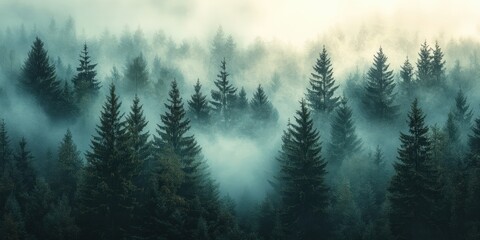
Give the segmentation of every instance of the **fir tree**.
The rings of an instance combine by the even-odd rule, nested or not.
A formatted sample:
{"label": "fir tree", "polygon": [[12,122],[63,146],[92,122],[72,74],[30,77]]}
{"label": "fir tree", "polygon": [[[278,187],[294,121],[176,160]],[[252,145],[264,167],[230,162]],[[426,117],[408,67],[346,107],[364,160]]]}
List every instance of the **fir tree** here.
{"label": "fir tree", "polygon": [[192,121],[197,121],[200,123],[206,123],[209,121],[210,115],[210,106],[209,108],[208,102],[205,95],[201,92],[202,85],[200,83],[198,79],[197,80],[197,81],[195,85],[194,84],[194,89],[195,93],[191,96],[191,100],[188,101],[189,109],[189,111]]}
{"label": "fir tree", "polygon": [[95,68],[98,64],[92,64],[88,51],[87,44],[85,43],[81,52],[79,61],[80,63],[76,70],[77,70],[77,73],[73,79],[74,89],[76,98],[78,103],[82,104],[91,103],[97,95],[100,88],[100,84],[96,77],[97,73]]}
{"label": "fir tree", "polygon": [[417,81],[421,84],[425,86],[432,86],[432,67],[431,69],[432,61],[431,50],[426,41],[421,45],[420,51],[418,55],[419,57],[416,64],[417,68],[417,72],[416,73],[417,77]]}
{"label": "fir tree", "polygon": [[440,197],[439,177],[430,155],[431,148],[430,141],[428,137],[428,128],[424,122],[425,116],[418,105],[416,98],[412,104],[410,113],[408,115],[409,130],[408,134],[402,133],[400,136],[401,146],[398,150],[398,161],[394,164],[395,174],[391,181],[389,189],[389,199],[391,204],[390,217],[391,230],[396,239],[436,239],[435,231],[436,207]]}
{"label": "fir tree", "polygon": [[24,137],[19,143],[19,147],[17,152],[14,156],[15,166],[17,172],[14,176],[15,180],[15,191],[18,195],[17,198],[22,206],[24,206],[28,193],[34,189],[36,182],[36,174],[34,169],[32,165],[32,160],[33,158],[30,151],[27,148],[27,143]]}
{"label": "fir tree", "polygon": [[149,78],[148,80],[149,74],[147,68],[147,64],[142,54],[140,54],[140,55],[134,58],[127,66],[125,76],[128,82],[127,83],[128,90],[132,91],[133,90],[137,91],[145,89],[148,86],[149,82]]}
{"label": "fir tree", "polygon": [[185,178],[180,189],[180,195],[188,199],[193,199],[198,192],[201,167],[201,163],[198,155],[202,149],[198,145],[193,135],[187,135],[190,128],[190,121],[185,116],[185,112],[176,81],[172,81],[171,87],[168,100],[169,104],[165,104],[167,110],[161,117],[162,124],[158,124],[157,135],[154,144],[159,151],[165,151],[170,149],[179,157],[185,176]]}
{"label": "fir tree", "polygon": [[397,110],[398,106],[394,105],[395,97],[394,89],[396,84],[394,83],[393,72],[389,70],[389,64],[387,64],[387,58],[384,54],[381,47],[374,57],[373,65],[369,70],[367,74],[367,80],[365,88],[365,93],[363,101],[365,108],[373,118],[385,121],[394,119],[397,114]]}
{"label": "fir tree", "polygon": [[289,137],[284,139],[283,145],[285,149],[281,154],[282,156],[279,162],[280,166],[280,195],[282,202],[284,229],[289,231],[287,235],[291,238],[306,239],[317,239],[320,234],[325,235],[325,211],[328,204],[328,188],[325,184],[326,166],[326,162],[322,157],[318,131],[313,128],[313,122],[304,100],[302,100],[300,110],[297,111],[295,121],[288,130]]}
{"label": "fir tree", "polygon": [[462,133],[465,133],[471,126],[471,122],[473,114],[468,103],[467,104],[467,99],[462,90],[460,88],[460,91],[459,89],[455,98],[455,106],[453,112],[453,116],[455,121],[458,125]]}
{"label": "fir tree", "polygon": [[243,86],[238,94],[237,102],[236,103],[236,107],[238,112],[241,113],[247,109],[249,105],[248,102],[247,95],[245,89],[244,90]]}
{"label": "fir tree", "polygon": [[22,68],[21,79],[21,87],[27,92],[33,95],[39,102],[46,112],[52,116],[60,117],[62,113],[60,111],[64,102],[60,86],[60,82],[56,79],[55,67],[50,62],[47,51],[44,48],[44,44],[37,36],[28,54],[28,56]]}
{"label": "fir tree", "polygon": [[10,142],[6,128],[5,120],[1,119],[0,126],[0,177],[3,174],[7,164],[11,161],[12,151],[10,147]]}
{"label": "fir tree", "polygon": [[[126,126],[128,138],[128,149],[129,155],[133,164],[136,168],[133,174],[139,176],[137,175],[142,175],[148,165],[150,154],[150,145],[148,140],[149,136],[149,132],[145,129],[148,123],[145,118],[142,107],[143,108],[137,95],[135,95],[131,109],[129,114],[126,119]],[[136,185],[139,186],[139,184],[145,184],[145,182],[136,182]]]}
{"label": "fir tree", "polygon": [[436,41],[434,50],[433,51],[431,62],[431,71],[432,83],[438,86],[445,84],[445,65],[446,63],[443,59],[444,55],[440,47]]}
{"label": "fir tree", "polygon": [[237,89],[232,85],[228,79],[229,74],[226,70],[226,64],[225,59],[221,62],[221,68],[220,72],[217,76],[217,80],[213,81],[218,90],[212,90],[211,95],[213,100],[211,102],[214,111],[219,115],[226,126],[228,126],[228,122],[232,121],[232,109],[235,103],[236,97],[236,93]]}
{"label": "fir tree", "polygon": [[478,119],[475,119],[474,123],[471,129],[471,132],[468,139],[469,153],[469,157],[472,165],[480,165],[480,162],[477,162],[477,159],[480,159],[480,118],[476,118]]}
{"label": "fir tree", "polygon": [[0,219],[3,215],[4,211],[3,206],[5,206],[8,197],[12,191],[14,187],[13,176],[15,168],[14,169],[14,164],[12,156],[12,150],[10,146],[10,142],[6,128],[5,120],[4,122],[3,118],[0,123]]}
{"label": "fir tree", "polygon": [[408,58],[408,56],[405,61],[401,67],[400,73],[401,81],[401,85],[403,89],[406,93],[407,95],[411,95],[413,90],[414,78],[414,71],[413,67],[410,62]]}
{"label": "fir tree", "polygon": [[56,195],[60,197],[64,195],[69,202],[73,202],[76,193],[80,182],[82,167],[83,163],[76,145],[73,141],[72,135],[70,131],[71,130],[67,130],[58,149],[58,156],[53,178],[51,185]]}
{"label": "fir tree", "polygon": [[109,94],[101,112],[100,123],[96,128],[97,135],[92,138],[91,143],[91,150],[87,152],[86,156],[87,162],[84,179],[80,191],[80,208],[82,232],[82,236],[87,239],[98,238],[120,239],[125,233],[130,226],[131,215],[134,204],[133,194],[134,188],[132,182],[136,168],[127,151],[128,136],[126,131],[125,122],[122,120],[123,116],[120,112],[121,103],[115,91],[115,86],[111,84]]}
{"label": "fir tree", "polygon": [[252,113],[252,118],[256,120],[267,121],[269,120],[273,120],[275,116],[274,114],[276,113],[266,94],[261,85],[259,85],[256,90],[251,101],[250,106]]}
{"label": "fir tree", "polygon": [[312,110],[316,112],[329,113],[339,104],[339,97],[334,97],[334,94],[338,86],[335,86],[335,81],[333,77],[333,71],[331,62],[327,52],[324,45],[323,49],[316,61],[316,64],[313,68],[312,78],[310,78],[310,88],[307,89],[307,98],[309,106]]}
{"label": "fir tree", "polygon": [[357,155],[361,149],[361,141],[358,137],[355,131],[355,124],[352,115],[352,110],[347,104],[347,99],[343,98],[340,103],[340,105],[335,112],[334,117],[332,121],[331,128],[331,138],[329,148],[329,158],[330,167],[338,168],[341,164],[347,157]]}

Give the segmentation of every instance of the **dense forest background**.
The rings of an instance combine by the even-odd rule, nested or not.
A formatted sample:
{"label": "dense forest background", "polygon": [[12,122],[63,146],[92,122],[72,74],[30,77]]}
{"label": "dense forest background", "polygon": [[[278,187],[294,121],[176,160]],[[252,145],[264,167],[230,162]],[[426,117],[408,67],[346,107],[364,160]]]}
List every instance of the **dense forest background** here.
{"label": "dense forest background", "polygon": [[226,28],[218,27],[206,41],[191,39],[178,40],[161,31],[151,34],[125,28],[121,34],[108,32],[88,37],[76,29],[74,18],[54,20],[44,25],[11,25],[0,32],[0,212],[0,238],[7,239],[480,239],[480,180],[478,158],[480,150],[479,90],[477,81],[480,77],[479,42],[471,39],[449,38],[441,35],[427,39],[407,33],[392,39],[391,30],[378,25],[364,26],[353,32],[336,29],[301,47],[258,38],[252,42],[238,41]]}

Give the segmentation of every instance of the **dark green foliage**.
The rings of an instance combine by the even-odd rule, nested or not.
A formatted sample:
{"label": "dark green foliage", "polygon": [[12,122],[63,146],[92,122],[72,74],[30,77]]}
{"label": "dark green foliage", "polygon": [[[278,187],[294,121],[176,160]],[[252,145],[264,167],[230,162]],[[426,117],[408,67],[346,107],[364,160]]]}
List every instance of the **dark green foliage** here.
{"label": "dark green foliage", "polygon": [[288,130],[288,135],[284,138],[283,147],[279,161],[280,166],[279,183],[280,195],[282,203],[282,210],[284,230],[288,231],[289,239],[317,239],[320,234],[324,235],[327,230],[325,227],[325,211],[328,204],[328,188],[325,184],[326,166],[326,162],[322,157],[318,131],[313,128],[313,122],[304,100],[302,100],[300,110],[296,110],[295,123],[291,124]]}
{"label": "dark green foliage", "polygon": [[406,95],[410,96],[412,93],[414,85],[414,70],[407,56],[405,61],[401,67],[400,73],[401,81],[400,86],[403,90]]}
{"label": "dark green foliage", "polygon": [[130,226],[130,218],[132,209],[135,204],[133,197],[134,187],[132,180],[135,176],[136,164],[132,160],[127,149],[128,135],[126,131],[125,122],[122,120],[123,114],[119,113],[121,104],[115,90],[115,86],[111,84],[109,94],[101,112],[100,122],[96,130],[97,134],[91,141],[91,150],[86,153],[87,163],[85,170],[84,179],[80,191],[80,207],[82,234],[83,238],[89,239],[94,238],[99,238],[118,239],[122,237]]}
{"label": "dark green foliage", "polygon": [[54,193],[55,193],[58,198],[64,194],[68,202],[73,202],[75,196],[79,185],[82,171],[82,167],[83,163],[76,145],[73,141],[71,132],[68,129],[59,146],[58,151],[58,155],[56,163],[54,166],[53,175],[50,184]]}
{"label": "dark green foliage", "polygon": [[475,119],[474,123],[471,129],[471,132],[469,136],[468,142],[470,159],[471,165],[480,165],[480,162],[477,162],[478,157],[474,157],[476,156],[480,156],[480,118],[476,118],[478,119]]}
{"label": "dark green foliage", "polygon": [[50,211],[46,214],[44,218],[43,225],[48,239],[57,240],[62,240],[69,239],[74,240],[79,239],[80,233],[80,228],[76,225],[70,205],[70,203],[67,197],[63,197],[58,200],[58,202],[51,207]]}
{"label": "dark green foliage", "polygon": [[[20,85],[28,93],[32,94],[48,114],[55,117],[64,117],[68,112],[63,112],[66,99],[63,98],[60,83],[56,78],[55,67],[50,62],[47,52],[44,48],[44,43],[37,37],[32,45],[31,50],[30,50],[22,68]],[[68,114],[67,117],[71,117]]]}
{"label": "dark green foliage", "polygon": [[358,137],[355,131],[355,125],[352,114],[352,109],[347,105],[347,101],[346,97],[341,99],[339,107],[335,111],[331,125],[330,139],[329,150],[329,167],[337,168],[343,163],[341,162],[350,156],[359,154],[361,147],[361,141]]}
{"label": "dark green foliage", "polygon": [[0,123],[0,217],[4,216],[3,215],[3,206],[5,206],[7,199],[11,192],[14,186],[12,175],[15,169],[14,166],[13,158],[12,154],[12,150],[10,146],[10,142],[6,127],[5,121],[2,119]]}
{"label": "dark green foliage", "polygon": [[79,61],[80,63],[76,70],[77,70],[77,74],[75,76],[72,80],[74,87],[75,95],[77,102],[83,105],[92,103],[98,94],[98,90],[100,89],[100,84],[96,77],[97,73],[95,68],[98,64],[92,64],[88,51],[87,44],[85,43],[81,52]]}
{"label": "dark green foliage", "polygon": [[32,160],[33,158],[30,151],[26,148],[27,142],[23,137],[19,143],[18,151],[14,154],[15,168],[17,172],[13,175],[15,184],[15,188],[14,190],[17,194],[17,198],[22,207],[26,204],[28,193],[34,189],[36,182],[36,174],[34,169],[32,165]]}
{"label": "dark green foliage", "polygon": [[432,72],[431,63],[432,61],[431,50],[430,48],[425,41],[421,46],[420,51],[418,55],[418,59],[416,64],[417,68],[417,72],[416,73],[417,77],[417,81],[424,86],[432,86]]}
{"label": "dark green foliage", "polygon": [[0,218],[0,236],[2,236],[2,239],[9,240],[18,240],[25,239],[26,235],[25,223],[24,220],[21,208],[18,202],[13,194],[10,194],[8,197],[6,202],[4,206],[2,206],[2,212],[4,212]]}
{"label": "dark green foliage", "polygon": [[211,90],[212,101],[209,102],[213,105],[213,109],[221,118],[225,126],[229,125],[228,123],[232,121],[232,112],[235,105],[236,99],[236,93],[237,89],[232,85],[228,79],[229,74],[226,70],[226,63],[225,58],[221,63],[221,68],[220,72],[217,76],[217,78],[214,83],[218,90]]}
{"label": "dark green foliage", "polygon": [[454,119],[458,125],[463,134],[465,132],[471,127],[471,122],[473,114],[468,103],[467,104],[467,99],[462,90],[460,88],[460,91],[459,89],[455,98],[455,106],[453,111],[453,115]]}
{"label": "dark green foliage", "polygon": [[[126,127],[128,139],[127,146],[129,154],[130,160],[135,168],[132,174],[136,176],[141,175],[145,175],[141,178],[145,178],[146,173],[145,172],[148,165],[149,160],[151,151],[150,144],[148,140],[149,136],[149,132],[145,129],[147,126],[148,122],[145,117],[143,112],[143,108],[137,95],[135,95],[129,114],[126,118]],[[147,182],[136,182],[137,186],[145,184]],[[142,181],[146,181],[145,179]]]}
{"label": "dark green foliage", "polygon": [[436,217],[436,212],[440,197],[439,177],[430,155],[431,145],[428,135],[428,127],[426,127],[424,121],[425,117],[418,105],[418,101],[415,99],[411,106],[411,110],[408,116],[409,131],[408,134],[402,133],[400,135],[401,146],[398,150],[398,161],[394,163],[395,174],[391,181],[389,189],[389,199],[391,204],[390,217],[391,230],[396,239],[436,239],[438,233],[435,225]]}
{"label": "dark green foliage", "polygon": [[335,81],[333,77],[333,71],[331,62],[327,52],[324,45],[323,49],[319,56],[313,69],[315,72],[311,73],[310,84],[310,88],[307,89],[307,99],[309,107],[315,112],[330,113],[339,103],[339,97],[334,97],[335,90],[339,87],[335,85]]}
{"label": "dark green foliage", "polygon": [[195,93],[191,96],[191,100],[188,101],[189,109],[189,114],[192,121],[195,121],[199,123],[208,123],[210,118],[210,108],[207,100],[205,95],[201,92],[201,88],[202,86],[197,78],[197,81],[195,85],[194,84],[194,89]]}
{"label": "dark green foliage", "polygon": [[433,50],[433,54],[431,60],[431,71],[432,83],[437,86],[441,86],[446,83],[445,82],[445,65],[446,63],[444,59],[443,61],[444,55],[440,47],[436,41],[435,46]]}
{"label": "dark green foliage", "polygon": [[169,104],[165,104],[167,110],[161,117],[162,124],[157,125],[158,127],[157,131],[158,137],[155,135],[155,147],[160,151],[164,151],[171,149],[179,158],[183,170],[185,174],[185,178],[180,191],[180,195],[188,199],[193,199],[198,192],[201,164],[198,154],[200,153],[201,149],[198,145],[193,135],[186,135],[190,128],[190,121],[185,116],[185,112],[176,81],[172,81],[171,87],[168,100]]}
{"label": "dark green foliage", "polygon": [[365,111],[367,111],[372,118],[383,121],[388,121],[392,120],[396,117],[398,106],[395,105],[395,92],[394,94],[395,85],[393,75],[393,71],[389,71],[389,64],[387,64],[387,58],[384,54],[381,47],[374,57],[373,66],[368,70],[363,102]]}
{"label": "dark green foliage", "polygon": [[126,81],[127,79],[126,86],[128,91],[136,91],[134,92],[145,90],[149,83],[149,74],[147,68],[147,64],[142,54],[136,57],[128,64],[126,70],[125,75]]}
{"label": "dark green foliage", "polygon": [[273,107],[262,87],[263,86],[259,85],[256,90],[250,103],[250,107],[252,112],[252,118],[255,120],[264,121],[268,121],[275,120],[278,118],[276,110]]}

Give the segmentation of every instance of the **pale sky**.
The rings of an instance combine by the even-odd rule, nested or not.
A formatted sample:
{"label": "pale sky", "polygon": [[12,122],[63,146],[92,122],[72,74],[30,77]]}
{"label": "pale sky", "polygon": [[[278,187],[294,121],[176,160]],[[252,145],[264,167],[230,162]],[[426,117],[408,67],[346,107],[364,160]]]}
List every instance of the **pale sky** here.
{"label": "pale sky", "polygon": [[23,21],[27,27],[36,23],[49,22],[52,17],[61,22],[70,15],[75,19],[77,30],[83,31],[89,36],[97,35],[108,28],[113,32],[121,32],[127,25],[132,31],[139,27],[147,34],[162,29],[175,38],[193,38],[202,39],[213,34],[219,25],[239,39],[252,42],[257,36],[267,40],[275,40],[295,44],[303,43],[337,27],[345,30],[358,28],[363,24],[380,24],[386,27],[403,29],[428,35],[441,34],[478,38],[480,34],[480,1],[476,0],[363,0],[359,1],[347,0],[232,0],[228,1],[224,0],[0,0],[0,25],[16,25]]}

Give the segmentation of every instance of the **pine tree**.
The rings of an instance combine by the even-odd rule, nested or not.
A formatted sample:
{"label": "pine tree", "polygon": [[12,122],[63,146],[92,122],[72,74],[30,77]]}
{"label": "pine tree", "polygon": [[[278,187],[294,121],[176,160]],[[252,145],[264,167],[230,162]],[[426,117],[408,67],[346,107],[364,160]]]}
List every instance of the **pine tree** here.
{"label": "pine tree", "polygon": [[312,78],[310,78],[310,88],[307,89],[307,99],[310,107],[313,111],[317,112],[328,113],[332,112],[335,107],[339,104],[339,97],[335,97],[333,96],[338,86],[333,86],[335,85],[335,81],[333,77],[333,71],[331,62],[327,52],[324,45],[323,49],[316,61],[316,64],[313,68]]}
{"label": "pine tree", "polygon": [[1,119],[0,126],[0,177],[3,174],[7,164],[11,161],[12,151],[10,147],[10,142],[6,128],[6,125],[4,119]]}
{"label": "pine tree", "polygon": [[286,148],[281,154],[282,156],[279,162],[280,166],[280,195],[282,202],[284,228],[289,231],[288,235],[292,238],[305,239],[317,239],[318,236],[325,235],[325,211],[328,204],[328,188],[325,184],[326,167],[326,163],[321,154],[321,146],[319,140],[319,134],[317,130],[313,128],[313,122],[310,115],[311,113],[307,108],[305,100],[302,100],[300,109],[296,113],[295,121],[288,130],[290,138],[284,138],[283,146]]}
{"label": "pine tree", "polygon": [[75,76],[72,80],[74,85],[75,96],[78,103],[82,104],[91,103],[97,95],[100,88],[100,84],[96,77],[97,73],[95,68],[98,64],[92,64],[88,51],[87,44],[85,43],[81,52],[79,61],[80,63],[76,70],[77,70],[77,74]]}
{"label": "pine tree", "polygon": [[[465,195],[463,195],[459,192],[461,197],[464,197],[464,201],[459,202],[464,204],[464,210],[460,209],[459,213],[464,213],[465,221],[463,226],[465,231],[466,239],[475,239],[479,237],[480,221],[480,208],[478,203],[480,200],[480,118],[476,118],[471,133],[469,136],[469,151],[467,155],[467,167],[464,172],[465,186]],[[464,223],[461,221],[462,214],[460,214],[460,223]]]}
{"label": "pine tree", "polygon": [[218,90],[212,90],[211,93],[212,99],[211,103],[215,112],[219,115],[226,126],[228,126],[228,124],[231,120],[233,107],[235,103],[236,97],[236,93],[237,89],[229,82],[228,78],[229,74],[226,70],[226,64],[225,59],[221,62],[221,68],[220,72],[217,76],[217,80],[213,81]]}
{"label": "pine tree", "polygon": [[126,131],[125,122],[122,120],[123,116],[120,112],[121,103],[115,91],[115,86],[111,84],[109,94],[101,112],[100,123],[96,128],[97,135],[92,138],[91,143],[91,148],[86,155],[87,163],[83,183],[80,190],[80,209],[82,228],[82,236],[87,239],[98,238],[121,239],[130,226],[130,218],[133,207],[135,203],[133,197],[134,188],[132,181],[136,168],[127,151],[128,136]]}
{"label": "pine tree", "polygon": [[58,151],[58,156],[57,161],[55,165],[53,180],[50,184],[57,197],[64,195],[69,202],[73,202],[80,182],[82,168],[83,166],[82,160],[80,157],[80,153],[77,149],[77,147],[73,141],[73,137],[70,131],[68,129],[59,146]]}
{"label": "pine tree", "polygon": [[431,50],[426,41],[421,45],[420,51],[418,55],[419,57],[416,64],[417,68],[417,72],[416,73],[417,77],[417,81],[421,84],[425,86],[432,86],[432,61]]}
{"label": "pine tree", "polygon": [[444,55],[440,47],[436,41],[435,46],[434,50],[433,48],[433,53],[431,61],[431,71],[432,83],[438,86],[445,84],[445,66],[446,62],[443,59]]}
{"label": "pine tree", "polygon": [[8,197],[12,190],[14,186],[12,176],[14,168],[12,154],[12,150],[10,146],[10,142],[6,128],[5,120],[4,122],[3,118],[0,123],[0,219],[3,215],[4,211],[3,206],[5,206]]}
{"label": "pine tree", "polygon": [[21,87],[27,92],[33,95],[39,102],[46,112],[52,116],[60,116],[63,112],[59,112],[65,100],[61,97],[62,93],[60,86],[60,82],[56,79],[55,67],[50,62],[47,51],[44,48],[44,44],[37,36],[28,54],[28,56],[22,68],[21,79]]}
{"label": "pine tree", "polygon": [[480,162],[477,162],[477,159],[480,159],[480,118],[476,118],[478,119],[475,119],[474,123],[471,129],[471,132],[468,139],[469,153],[469,157],[472,162],[473,165],[480,165]]}
{"label": "pine tree", "polygon": [[148,86],[149,82],[149,74],[147,68],[147,64],[142,54],[140,54],[140,55],[134,58],[127,66],[125,77],[126,77],[128,90],[132,91],[133,90],[137,91],[145,89]]}
{"label": "pine tree", "polygon": [[239,113],[243,113],[248,107],[249,106],[246,92],[244,88],[242,87],[239,93],[238,92],[238,96],[236,104],[236,108]]}
{"label": "pine tree", "polygon": [[17,152],[14,156],[15,166],[17,172],[14,176],[15,180],[15,191],[18,195],[17,194],[17,198],[22,206],[24,206],[28,193],[34,189],[36,182],[36,174],[34,169],[32,165],[32,160],[33,158],[30,151],[27,148],[27,143],[24,137],[19,143],[19,148]]}
{"label": "pine tree", "polygon": [[400,73],[401,81],[401,86],[407,95],[411,95],[413,90],[414,78],[414,71],[413,67],[410,62],[408,58],[408,56],[405,61],[401,67]]}
{"label": "pine tree", "polygon": [[331,130],[330,135],[331,137],[329,147],[329,162],[330,167],[338,168],[347,157],[357,155],[361,149],[361,141],[358,137],[355,131],[355,124],[352,115],[352,110],[347,104],[347,98],[342,98],[340,105],[336,110],[331,125]]}
{"label": "pine tree", "polygon": [[[134,175],[145,175],[141,173],[145,171],[148,164],[150,156],[150,145],[148,140],[149,136],[149,132],[145,129],[148,123],[143,112],[143,108],[137,95],[135,95],[131,109],[129,114],[126,119],[126,126],[128,138],[128,149],[129,155],[133,164],[137,168],[134,171]],[[137,182],[137,187],[140,184],[145,184],[145,182]]]}
{"label": "pine tree", "polygon": [[276,113],[265,92],[260,84],[259,85],[256,90],[250,103],[250,107],[252,112],[252,118],[256,120],[264,121],[275,120],[275,115]]}
{"label": "pine tree", "polygon": [[172,82],[168,100],[169,104],[165,104],[167,110],[161,117],[162,125],[158,124],[157,135],[154,144],[159,151],[165,151],[170,149],[179,157],[185,176],[185,178],[180,189],[180,196],[181,196],[187,199],[193,199],[198,194],[199,186],[199,180],[201,176],[201,163],[198,155],[201,150],[193,135],[186,135],[190,128],[190,121],[185,116],[185,112],[176,81],[172,81]]}
{"label": "pine tree", "polygon": [[424,122],[425,116],[418,105],[418,101],[415,99],[412,104],[410,113],[408,114],[409,134],[401,133],[400,136],[401,145],[398,151],[398,161],[394,164],[395,174],[391,181],[389,189],[389,199],[391,204],[390,217],[391,230],[396,239],[436,239],[435,230],[435,219],[436,207],[440,197],[439,177],[430,155],[431,146],[428,136],[428,128]]}
{"label": "pine tree", "polygon": [[200,123],[208,123],[210,116],[210,108],[206,99],[206,97],[201,91],[202,86],[197,78],[197,82],[194,86],[195,93],[191,96],[191,100],[188,101],[189,109],[189,111],[192,121],[197,121]]}
{"label": "pine tree", "polygon": [[373,65],[369,70],[367,74],[367,80],[365,88],[365,93],[363,101],[365,109],[374,118],[385,121],[394,119],[397,114],[397,110],[398,106],[394,105],[395,99],[395,93],[393,92],[396,84],[394,83],[393,72],[389,70],[389,64],[387,64],[387,58],[384,54],[381,47],[374,57]]}
{"label": "pine tree", "polygon": [[471,122],[473,114],[468,103],[467,104],[467,99],[462,90],[460,89],[457,93],[456,97],[455,98],[455,107],[453,111],[453,116],[455,121],[458,125],[462,133],[465,133],[471,126]]}

